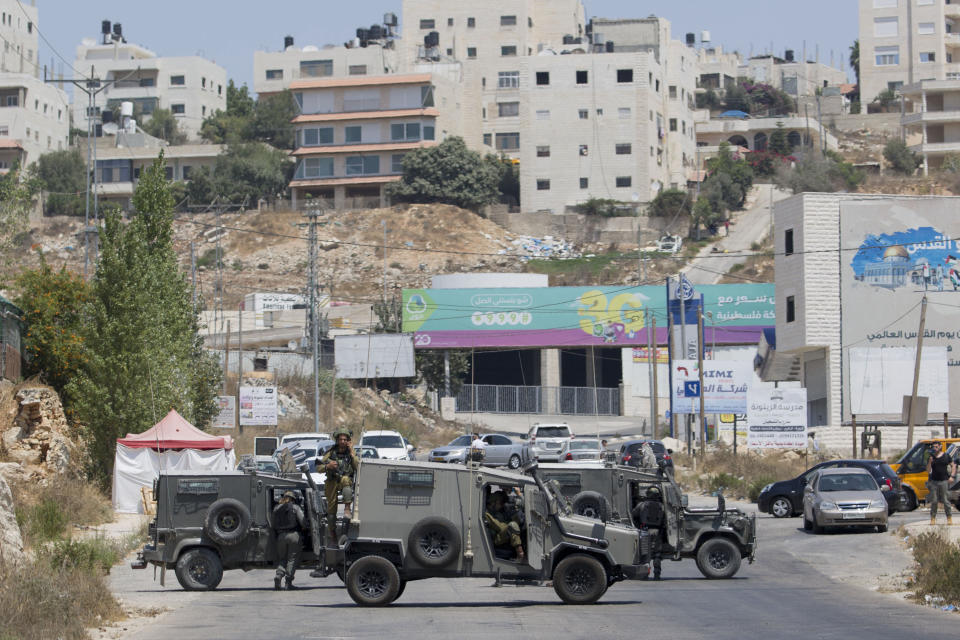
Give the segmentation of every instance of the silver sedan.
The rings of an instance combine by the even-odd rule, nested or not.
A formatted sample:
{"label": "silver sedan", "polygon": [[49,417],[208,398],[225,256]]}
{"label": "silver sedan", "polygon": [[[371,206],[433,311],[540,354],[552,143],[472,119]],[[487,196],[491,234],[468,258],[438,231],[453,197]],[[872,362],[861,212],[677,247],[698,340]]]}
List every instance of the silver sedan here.
{"label": "silver sedan", "polygon": [[598,439],[582,438],[576,438],[564,442],[561,446],[559,453],[559,462],[600,462],[602,453],[601,450],[601,444]]}
{"label": "silver sedan", "polygon": [[817,471],[804,489],[803,504],[804,529],[817,533],[822,533],[826,527],[851,526],[875,526],[879,532],[886,532],[888,524],[888,514],[886,500],[873,477],[867,470],[855,468],[830,468]]}

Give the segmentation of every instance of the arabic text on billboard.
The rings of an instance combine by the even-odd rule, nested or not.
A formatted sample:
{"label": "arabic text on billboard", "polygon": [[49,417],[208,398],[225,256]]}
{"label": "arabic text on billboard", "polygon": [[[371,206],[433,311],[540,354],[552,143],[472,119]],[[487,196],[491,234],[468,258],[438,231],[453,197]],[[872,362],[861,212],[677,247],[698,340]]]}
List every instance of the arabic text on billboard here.
{"label": "arabic text on billboard", "polygon": [[240,426],[277,426],[277,398],[276,387],[240,387],[240,399],[239,422]]}
{"label": "arabic text on billboard", "polygon": [[781,389],[765,387],[753,389],[749,394],[747,416],[747,447],[766,449],[775,448],[804,449],[807,445],[807,401],[806,388],[791,388]]}
{"label": "arabic text on billboard", "polygon": [[[704,367],[702,392],[706,413],[730,413],[741,414],[746,412],[748,389],[753,378],[752,363],[745,361],[704,360]],[[672,371],[673,412],[678,414],[699,413],[699,397],[692,398],[685,395],[686,382],[699,381],[699,373],[697,360],[673,360]]]}
{"label": "arabic text on billboard", "polygon": [[225,395],[221,396],[217,396],[217,402],[218,412],[214,417],[212,421],[212,427],[217,428],[234,428],[236,423],[236,397],[231,395]]}

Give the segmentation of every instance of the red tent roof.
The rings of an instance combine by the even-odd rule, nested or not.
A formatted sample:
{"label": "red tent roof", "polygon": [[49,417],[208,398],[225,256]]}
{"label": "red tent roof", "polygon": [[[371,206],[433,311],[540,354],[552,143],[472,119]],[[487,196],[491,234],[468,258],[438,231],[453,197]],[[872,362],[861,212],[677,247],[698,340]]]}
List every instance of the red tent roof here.
{"label": "red tent roof", "polygon": [[128,447],[139,448],[170,449],[233,449],[232,439],[228,436],[215,436],[201,431],[188,422],[175,410],[171,410],[161,421],[143,433],[137,434],[129,434],[124,438],[119,438],[117,442]]}

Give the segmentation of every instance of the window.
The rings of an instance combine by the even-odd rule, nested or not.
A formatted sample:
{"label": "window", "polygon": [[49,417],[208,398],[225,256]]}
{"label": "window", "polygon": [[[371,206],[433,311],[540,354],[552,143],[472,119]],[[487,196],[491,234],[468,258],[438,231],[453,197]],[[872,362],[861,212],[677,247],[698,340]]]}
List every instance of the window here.
{"label": "window", "polygon": [[362,126],[348,126],[344,128],[345,132],[345,141],[347,144],[354,143],[360,143],[362,140]]}
{"label": "window", "polygon": [[218,86],[217,91],[218,95],[222,95],[222,85],[217,84],[219,85]]}
{"label": "window", "polygon": [[517,56],[517,47],[514,45],[510,45],[508,46],[501,46],[501,56],[506,57]]}
{"label": "window", "polygon": [[519,88],[519,71],[502,71],[498,73],[498,89],[514,89]]}
{"label": "window", "polygon": [[576,70],[576,84],[581,85],[588,83],[588,71],[584,70]]}
{"label": "window", "polygon": [[660,81],[661,80],[657,79],[655,81],[655,91],[658,92],[660,91]]}
{"label": "window", "polygon": [[629,119],[631,116],[631,107],[622,107],[618,109],[618,117],[621,119]]}
{"label": "window", "polygon": [[419,122],[412,122],[410,123],[397,123],[391,124],[391,141],[416,141],[421,139],[421,126]]}
{"label": "window", "polygon": [[201,110],[201,114],[204,118],[206,116],[206,112],[207,108],[206,105],[202,105]]}
{"label": "window", "polygon": [[433,86],[421,86],[421,108],[431,107],[435,107],[434,94],[434,90]]}
{"label": "window", "polygon": [[100,175],[100,182],[104,183],[123,182],[130,182],[132,173],[132,160],[115,159],[117,160],[105,160],[97,161],[97,165]]}
{"label": "window", "polygon": [[454,18],[448,18],[447,21],[447,25],[451,27],[454,26]]}
{"label": "window", "polygon": [[182,180],[187,181],[185,180],[189,180],[189,176],[191,172],[192,168],[191,166],[187,165],[186,165],[182,167]]}
{"label": "window", "polygon": [[346,159],[346,175],[371,175],[379,173],[379,156],[348,156]]}
{"label": "window", "polygon": [[678,98],[677,97],[677,87],[674,85],[670,85],[668,88],[668,92],[669,98],[674,99]]}
{"label": "window", "polygon": [[348,65],[348,75],[367,75],[367,65]]}
{"label": "window", "polygon": [[435,19],[421,19],[419,25],[420,25],[420,29],[424,30],[429,29],[435,29]]}
{"label": "window", "polygon": [[794,240],[793,229],[786,229],[784,235],[784,254],[787,256],[794,254]]}
{"label": "window", "polygon": [[331,127],[324,127],[320,128],[307,128],[302,131],[303,139],[303,146],[316,146],[333,144],[334,140],[334,129]]}
{"label": "window", "polygon": [[931,22],[922,22],[918,24],[918,35],[930,35],[935,34],[935,23]]}
{"label": "window", "polygon": [[603,116],[603,108],[597,108],[596,110],[596,114],[598,117]]}
{"label": "window", "polygon": [[874,19],[874,37],[898,37],[898,17],[879,17]]}
{"label": "window", "polygon": [[391,157],[391,173],[403,173],[403,167],[402,165],[405,154],[393,154]]}
{"label": "window", "polygon": [[519,132],[511,132],[507,133],[496,133],[496,148],[500,150],[508,150],[519,149],[519,144],[520,136]]}
{"label": "window", "polygon": [[632,155],[632,144],[628,143],[615,144],[615,151],[616,155]]}
{"label": "window", "polygon": [[921,52],[919,55],[921,63],[930,63],[935,62],[935,52]]}
{"label": "window", "polygon": [[536,110],[536,120],[550,120],[550,110]]}
{"label": "window", "polygon": [[791,323],[795,321],[795,296],[786,296],[786,322]]}
{"label": "window", "polygon": [[185,114],[185,104],[181,103],[171,104],[171,114]]}
{"label": "window", "polygon": [[487,146],[492,146],[492,134],[488,133],[484,133],[483,136],[483,144]]}
{"label": "window", "polygon": [[903,86],[903,81],[891,81],[887,83],[887,88],[891,91],[896,91],[900,90]]}
{"label": "window", "polygon": [[301,77],[325,77],[333,75],[333,60],[304,60],[300,62],[300,71]]}
{"label": "window", "polygon": [[617,188],[628,188],[632,186],[632,176],[618,176],[615,180],[615,184]]}
{"label": "window", "polygon": [[468,59],[473,59],[477,57],[477,48],[475,47],[468,47],[467,50],[467,55]]}
{"label": "window", "polygon": [[589,179],[585,177],[580,177],[579,182],[580,189],[587,189],[589,185]]}
{"label": "window", "polygon": [[155,78],[139,78],[139,87],[151,87],[155,86]]}
{"label": "window", "polygon": [[536,153],[537,157],[550,157],[551,153],[550,150],[550,146],[536,146]]}
{"label": "window", "polygon": [[423,140],[435,140],[435,125],[431,124],[423,124]]}
{"label": "window", "polygon": [[185,75],[176,75],[170,77],[170,82],[171,86],[185,86]]}
{"label": "window", "polygon": [[302,179],[331,177],[334,175],[333,162],[333,158],[306,158],[298,168],[296,177]]}
{"label": "window", "polygon": [[550,179],[538,179],[536,182],[537,190],[540,191],[550,190]]}
{"label": "window", "polygon": [[677,119],[675,118],[670,118],[669,121],[669,130],[673,132],[677,131]]}
{"label": "window", "polygon": [[898,0],[873,0],[873,8],[896,8],[898,5]]}
{"label": "window", "polygon": [[546,86],[550,84],[550,73],[545,71],[536,72],[536,84],[539,86]]}
{"label": "window", "polygon": [[206,88],[206,78],[204,77],[202,77],[201,82],[201,86],[202,88]]}
{"label": "window", "polygon": [[629,83],[633,82],[633,69],[617,69],[617,83]]}
{"label": "window", "polygon": [[589,115],[589,110],[585,109],[579,109],[578,111],[578,115],[579,119],[584,120],[588,119]]}
{"label": "window", "polygon": [[3,137],[9,136],[9,126],[5,125],[1,126],[0,127],[0,136],[5,136]]}
{"label": "window", "polygon": [[502,102],[498,104],[498,117],[514,117],[519,116],[519,102]]}
{"label": "window", "polygon": [[476,24],[476,21],[474,17],[468,17],[467,20],[467,27],[470,28],[475,28]]}
{"label": "window", "polygon": [[875,61],[875,66],[884,66],[899,65],[899,47],[895,45],[889,46],[874,47]]}
{"label": "window", "polygon": [[517,17],[514,15],[505,15],[500,17],[500,26],[516,26],[517,22]]}
{"label": "window", "polygon": [[580,156],[588,156],[589,154],[589,146],[585,144],[581,144],[583,145],[579,145],[579,149],[578,152]]}

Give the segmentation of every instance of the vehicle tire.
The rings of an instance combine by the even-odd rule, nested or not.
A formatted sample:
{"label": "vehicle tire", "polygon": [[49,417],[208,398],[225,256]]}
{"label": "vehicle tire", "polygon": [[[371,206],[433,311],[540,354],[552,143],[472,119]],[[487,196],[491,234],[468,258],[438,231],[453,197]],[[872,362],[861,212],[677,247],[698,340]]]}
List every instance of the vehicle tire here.
{"label": "vehicle tire", "polygon": [[346,587],[351,598],[358,604],[362,606],[383,606],[393,601],[398,595],[401,581],[397,569],[390,560],[380,556],[366,556],[359,559],[352,564],[346,574]]}
{"label": "vehicle tire", "polygon": [[521,457],[517,454],[512,454],[509,459],[508,464],[509,469],[516,469],[520,468],[521,464]]}
{"label": "vehicle tire", "polygon": [[399,598],[403,593],[404,592],[407,581],[401,578],[399,587],[396,595],[394,599],[395,600]]}
{"label": "vehicle tire", "polygon": [[918,505],[918,501],[916,495],[913,490],[909,487],[904,487],[905,500],[902,509],[904,511],[913,511],[917,509]]}
{"label": "vehicle tire", "polygon": [[203,529],[205,534],[215,542],[222,545],[229,546],[235,545],[242,541],[248,534],[251,524],[251,515],[249,509],[238,500],[230,498],[224,498],[216,501],[208,508]]}
{"label": "vehicle tire", "polygon": [[812,532],[815,534],[822,534],[825,532],[825,528],[818,524],[815,513],[811,512],[812,518],[813,516],[812,523]]}
{"label": "vehicle tire", "polygon": [[886,533],[888,530],[888,525],[884,524],[885,525],[878,525],[877,524],[876,529],[878,533]]}
{"label": "vehicle tire", "polygon": [[593,604],[605,593],[607,586],[607,577],[606,570],[599,560],[586,554],[572,554],[559,562],[553,574],[553,584],[556,594],[567,604]]}
{"label": "vehicle tire", "polygon": [[741,553],[739,548],[730,540],[720,537],[714,537],[703,543],[697,553],[696,562],[698,568],[707,579],[726,579],[731,578],[738,572],[741,562]]}
{"label": "vehicle tire", "polygon": [[600,493],[592,491],[582,491],[574,496],[572,503],[572,508],[574,514],[606,522],[609,518],[612,508],[608,499]]}
{"label": "vehicle tire", "polygon": [[803,518],[803,527],[805,531],[812,531],[813,527],[813,523],[808,519],[807,518],[805,513],[804,511]]}
{"label": "vehicle tire", "polygon": [[177,561],[175,571],[177,579],[184,590],[193,591],[203,591],[215,589],[219,584],[223,575],[223,569],[221,561],[218,555],[210,549],[201,547],[195,547],[184,552]]}
{"label": "vehicle tire", "polygon": [[422,520],[415,525],[408,538],[408,544],[409,554],[422,566],[432,568],[440,568],[446,566],[456,559],[460,550],[460,537],[454,524],[443,517],[429,517]]}
{"label": "vehicle tire", "polygon": [[335,572],[336,576],[340,579],[341,582],[345,583],[345,574],[344,569],[342,564],[340,564],[337,568]]}
{"label": "vehicle tire", "polygon": [[793,516],[793,507],[790,499],[785,496],[778,496],[771,501],[770,508],[770,513],[776,518],[785,518]]}

